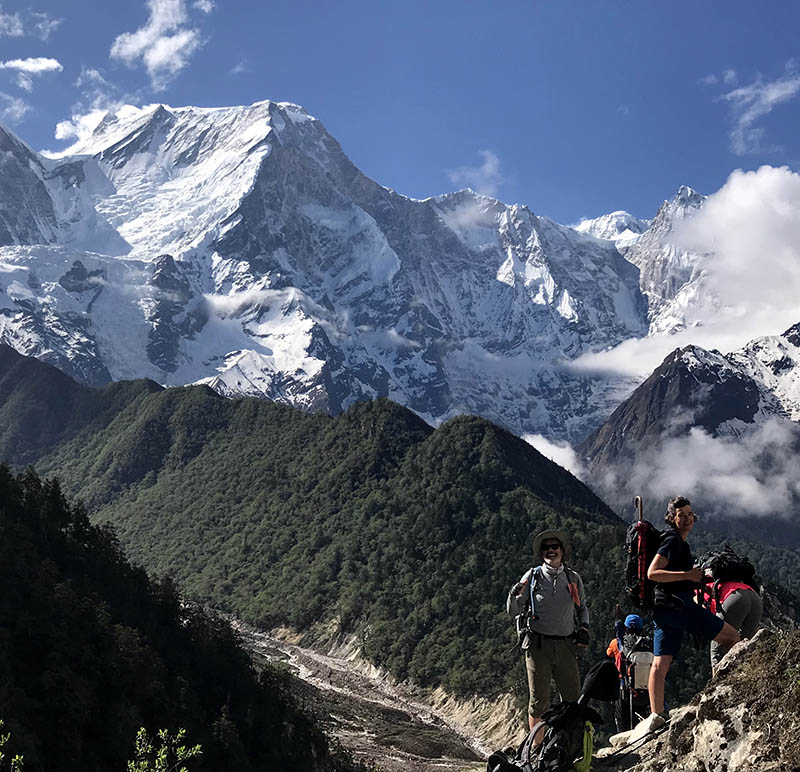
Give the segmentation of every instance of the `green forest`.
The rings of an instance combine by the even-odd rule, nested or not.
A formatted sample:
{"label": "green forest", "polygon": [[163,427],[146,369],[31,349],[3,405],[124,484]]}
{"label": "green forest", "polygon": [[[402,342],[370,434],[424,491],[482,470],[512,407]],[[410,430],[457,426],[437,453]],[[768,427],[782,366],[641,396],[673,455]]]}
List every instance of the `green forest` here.
{"label": "green forest", "polygon": [[[156,575],[165,575],[194,600],[263,627],[284,626],[358,636],[365,655],[397,676],[465,695],[525,692],[524,672],[504,605],[507,588],[531,565],[533,536],[543,528],[562,528],[573,536],[574,554],[571,564],[583,576],[593,621],[588,663],[602,656],[613,629],[614,605],[621,600],[621,563],[625,524],[582,483],[517,437],[481,418],[457,417],[434,430],[408,410],[386,400],[356,404],[336,419],[254,399],[226,400],[204,386],[165,390],[148,381],[119,382],[97,390],[79,386],[58,371],[0,348],[0,455],[18,467],[33,463],[42,474],[58,475],[66,492],[84,502],[94,522],[111,525],[130,557]],[[668,684],[673,705],[695,693],[709,675],[706,652],[687,649],[684,668]],[[756,557],[764,577],[795,587],[800,571],[793,552],[764,546]]]}
{"label": "green forest", "polygon": [[[190,744],[201,746],[201,755],[191,761],[192,772],[229,770],[284,769],[354,772],[359,768],[330,744],[303,708],[294,702],[289,674],[266,670],[257,675],[228,624],[182,598],[170,580],[154,582],[126,560],[115,536],[107,528],[91,524],[83,507],[69,505],[56,482],[42,480],[31,471],[16,476],[0,464],[0,676],[0,717],[6,757],[22,756],[24,772],[83,772],[88,769],[125,771],[127,761],[138,762],[142,733],[152,736],[162,729],[175,738],[183,728]],[[135,769],[154,769],[142,762]]]}

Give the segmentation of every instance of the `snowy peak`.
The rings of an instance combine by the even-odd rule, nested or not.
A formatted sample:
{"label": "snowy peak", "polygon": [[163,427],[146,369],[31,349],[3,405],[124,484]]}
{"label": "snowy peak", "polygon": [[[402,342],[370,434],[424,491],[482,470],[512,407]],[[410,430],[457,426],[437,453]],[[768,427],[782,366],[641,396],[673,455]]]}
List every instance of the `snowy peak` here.
{"label": "snowy peak", "polygon": [[586,233],[596,238],[611,240],[626,239],[632,238],[644,232],[650,226],[648,221],[637,218],[625,211],[617,211],[597,218],[583,220],[574,228],[582,233]]}
{"label": "snowy peak", "polygon": [[729,360],[743,372],[759,382],[772,394],[776,397],[780,405],[781,412],[793,420],[800,421],[800,324],[790,327],[783,335],[767,336],[753,340],[737,351],[729,355]]}
{"label": "snowy peak", "polygon": [[51,199],[43,179],[45,171],[37,156],[14,134],[0,125],[0,245],[50,244],[57,240],[59,226]]}
{"label": "snowy peak", "polygon": [[661,236],[672,230],[676,221],[689,217],[702,207],[707,197],[686,186],[681,186],[675,196],[670,200],[664,201],[650,227],[650,231]]}

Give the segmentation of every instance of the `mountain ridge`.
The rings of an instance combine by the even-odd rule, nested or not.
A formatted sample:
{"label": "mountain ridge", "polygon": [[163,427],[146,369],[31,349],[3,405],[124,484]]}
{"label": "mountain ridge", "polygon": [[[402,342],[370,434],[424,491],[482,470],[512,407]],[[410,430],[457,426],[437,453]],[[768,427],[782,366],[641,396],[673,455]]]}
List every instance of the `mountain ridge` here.
{"label": "mountain ridge", "polygon": [[[463,412],[483,414],[517,432],[578,440],[603,419],[634,384],[566,371],[562,362],[644,335],[654,323],[648,308],[652,287],[641,285],[634,244],[598,239],[536,215],[525,206],[510,206],[467,190],[419,200],[399,195],[362,175],[319,121],[294,104],[265,101],[238,108],[127,107],[101,121],[91,138],[39,164],[71,180],[68,191],[49,190],[51,208],[71,212],[69,232],[50,240],[22,231],[0,251],[6,270],[0,277],[0,340],[57,365],[88,384],[146,376],[168,386],[204,381],[226,395],[259,395],[309,409],[337,413],[359,399],[386,396],[406,404],[432,423]],[[661,222],[685,210],[689,197],[680,192],[673,207],[660,213]],[[652,242],[648,260],[667,260]],[[474,385],[476,370],[489,390]]]}

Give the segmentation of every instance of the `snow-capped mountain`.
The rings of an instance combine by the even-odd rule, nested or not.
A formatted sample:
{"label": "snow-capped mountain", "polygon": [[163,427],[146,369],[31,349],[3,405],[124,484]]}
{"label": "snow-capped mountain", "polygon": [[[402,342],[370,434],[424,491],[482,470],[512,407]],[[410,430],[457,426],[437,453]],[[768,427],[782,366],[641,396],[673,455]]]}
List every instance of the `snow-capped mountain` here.
{"label": "snow-capped mountain", "polygon": [[628,465],[650,448],[672,437],[682,436],[695,426],[713,435],[736,434],[739,428],[749,424],[755,427],[757,421],[784,413],[781,405],[765,384],[752,376],[736,360],[735,354],[727,357],[716,351],[709,351],[697,346],[688,346],[670,353],[664,361],[614,412],[607,420],[578,447],[579,454],[597,471]]}
{"label": "snow-capped mountain", "polygon": [[[693,346],[675,350],[577,449],[586,469],[585,479],[619,511],[630,503],[634,494],[648,493],[658,501],[688,485],[703,501],[704,508],[721,518],[796,511],[800,498],[800,324],[780,335],[758,338],[727,355]],[[800,525],[792,523],[792,539],[800,543]],[[752,523],[757,531],[764,524]]]}
{"label": "snow-capped mountain", "polygon": [[576,226],[576,230],[602,239],[618,241],[631,239],[645,232],[649,226],[648,221],[637,218],[625,211],[616,211],[597,218],[583,220]]}
{"label": "snow-capped mountain", "polygon": [[576,375],[562,365],[581,354],[603,350],[658,327],[697,286],[700,257],[671,251],[662,244],[672,222],[703,202],[688,188],[662,207],[652,224],[618,212],[576,230],[468,190],[423,200],[409,199],[368,179],[355,167],[319,121],[294,104],[263,102],[246,107],[214,108],[128,107],[105,117],[91,136],[56,157],[41,157],[6,130],[0,134],[0,202],[0,341],[58,366],[87,383],[146,376],[169,386],[204,381],[223,393],[260,395],[310,409],[340,410],[356,400],[385,394],[435,422],[464,411],[486,416],[518,432],[578,440],[608,415],[635,383]]}
{"label": "snow-capped mountain", "polygon": [[740,350],[734,352],[728,356],[729,361],[743,373],[762,385],[777,401],[780,407],[780,412],[792,420],[800,422],[800,324],[795,324],[781,335],[761,337],[750,342]]}
{"label": "snow-capped mountain", "polygon": [[698,428],[714,436],[740,437],[757,430],[764,422],[777,418],[800,423],[800,323],[781,334],[754,339],[738,350],[726,355],[696,346],[689,346],[671,352],[658,368],[623,402],[606,421],[581,444],[579,451],[589,462],[599,468],[628,463],[644,450],[671,437],[685,435],[690,429]]}
{"label": "snow-capped mountain", "polygon": [[664,202],[647,229],[639,237],[618,242],[619,251],[640,270],[640,286],[648,301],[649,334],[669,334],[693,325],[698,309],[712,307],[716,299],[713,291],[704,280],[705,256],[677,247],[671,238],[674,227],[684,219],[690,217],[702,207],[706,197],[683,185],[672,200]]}

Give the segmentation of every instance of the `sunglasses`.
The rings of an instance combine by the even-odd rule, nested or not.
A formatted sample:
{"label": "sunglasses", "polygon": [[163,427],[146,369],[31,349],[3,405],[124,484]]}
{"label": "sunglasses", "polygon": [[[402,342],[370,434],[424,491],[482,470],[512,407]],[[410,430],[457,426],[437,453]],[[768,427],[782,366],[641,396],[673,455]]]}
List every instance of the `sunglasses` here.
{"label": "sunglasses", "polygon": [[546,544],[542,544],[541,549],[542,552],[561,549],[560,543],[550,543]]}

